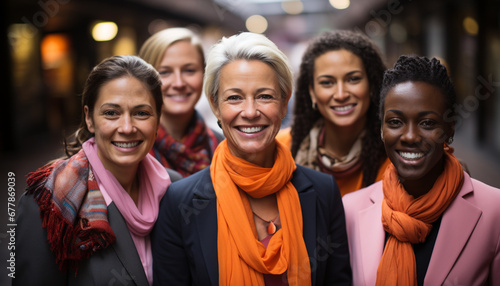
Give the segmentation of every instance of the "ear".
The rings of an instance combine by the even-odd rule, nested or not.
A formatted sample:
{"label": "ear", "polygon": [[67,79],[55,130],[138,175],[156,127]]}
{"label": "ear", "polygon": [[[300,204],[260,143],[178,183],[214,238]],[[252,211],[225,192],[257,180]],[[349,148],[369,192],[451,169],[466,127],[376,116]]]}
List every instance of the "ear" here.
{"label": "ear", "polygon": [[316,102],[317,104],[316,100],[316,96],[314,91],[313,86],[309,85],[309,94],[313,105],[313,107]]}
{"label": "ear", "polygon": [[218,105],[215,103],[214,98],[214,97],[210,95],[211,96],[207,96],[208,101],[211,109],[213,113],[217,119],[218,120],[220,120],[220,111]]}
{"label": "ear", "polygon": [[95,133],[95,130],[92,117],[91,117],[89,109],[87,105],[84,106],[85,119],[87,127],[90,133]]}
{"label": "ear", "polygon": [[291,91],[283,101],[283,105],[281,107],[281,112],[280,110],[281,118],[282,119],[284,119],[286,115],[287,114],[289,101],[291,97]]}

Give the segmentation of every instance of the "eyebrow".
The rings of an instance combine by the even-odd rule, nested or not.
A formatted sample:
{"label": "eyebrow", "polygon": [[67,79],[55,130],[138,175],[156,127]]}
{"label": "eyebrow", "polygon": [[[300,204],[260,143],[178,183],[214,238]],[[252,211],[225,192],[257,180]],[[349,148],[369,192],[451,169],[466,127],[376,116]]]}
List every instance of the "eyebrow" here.
{"label": "eyebrow", "polygon": [[[264,87],[262,88],[258,88],[256,92],[256,93],[260,93],[268,90],[273,92],[277,92],[272,88]],[[222,92],[226,93],[225,92],[231,91],[239,93],[243,93],[241,89],[239,88],[231,88],[227,89]]]}
{"label": "eyebrow", "polygon": [[[422,111],[418,113],[418,116],[421,117],[431,114],[433,114],[437,116],[441,116],[439,114],[433,111]],[[392,112],[402,116],[403,115],[404,115],[402,111],[395,109],[389,109],[385,112]]]}
{"label": "eyebrow", "polygon": [[[112,103],[105,103],[100,106],[100,109],[105,106],[110,106],[116,108],[120,108],[122,107],[118,104]],[[153,109],[153,107],[151,105],[147,104],[139,104],[141,105],[137,105],[133,107],[134,109],[141,108],[145,107]]]}
{"label": "eyebrow", "polygon": [[[357,72],[363,73],[362,70],[355,70],[351,71],[345,74],[345,76],[349,76],[355,73],[359,73]],[[321,75],[317,76],[317,79],[322,77],[333,78],[334,78],[334,76],[328,75]]]}

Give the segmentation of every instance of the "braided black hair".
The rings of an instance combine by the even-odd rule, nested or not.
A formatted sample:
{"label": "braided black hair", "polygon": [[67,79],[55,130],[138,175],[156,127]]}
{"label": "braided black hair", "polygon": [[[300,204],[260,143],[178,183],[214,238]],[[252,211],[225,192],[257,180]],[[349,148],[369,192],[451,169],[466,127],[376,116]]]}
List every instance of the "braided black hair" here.
{"label": "braided black hair", "polygon": [[448,114],[449,118],[455,118],[454,108],[453,108],[456,103],[456,95],[455,90],[446,68],[438,59],[434,58],[430,59],[426,57],[414,55],[402,55],[397,60],[393,68],[387,70],[384,74],[382,86],[381,90],[379,118],[383,120],[385,98],[389,90],[393,88],[397,84],[409,81],[417,82],[424,82],[439,88],[446,99],[446,105],[450,113]]}
{"label": "braided black hair", "polygon": [[383,144],[380,138],[380,120],[378,116],[379,93],[383,75],[386,68],[379,51],[376,45],[368,38],[362,34],[354,31],[341,30],[339,31],[331,31],[325,32],[312,40],[303,56],[297,81],[295,96],[295,102],[293,122],[291,127],[292,143],[291,150],[294,157],[296,156],[300,145],[303,140],[308,134],[315,122],[322,116],[320,112],[312,108],[312,103],[309,91],[309,87],[314,85],[313,75],[314,73],[314,63],[316,59],[327,52],[339,50],[346,50],[358,56],[362,61],[366,71],[369,83],[370,93],[370,105],[367,114],[366,126],[365,127],[366,132],[362,142],[362,149],[360,157],[363,163],[363,186],[367,186],[375,181],[379,168],[386,156]]}

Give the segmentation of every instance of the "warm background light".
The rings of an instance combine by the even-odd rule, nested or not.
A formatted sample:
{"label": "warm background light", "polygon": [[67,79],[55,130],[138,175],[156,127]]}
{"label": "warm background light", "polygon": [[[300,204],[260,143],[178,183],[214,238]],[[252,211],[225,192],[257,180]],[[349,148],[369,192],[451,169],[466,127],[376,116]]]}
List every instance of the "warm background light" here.
{"label": "warm background light", "polygon": [[302,2],[301,1],[297,1],[294,0],[290,1],[283,1],[281,4],[282,8],[287,14],[296,15],[302,13],[304,9],[304,6]]}
{"label": "warm background light", "polygon": [[478,34],[479,26],[477,22],[474,18],[470,17],[466,17],[463,21],[463,26],[466,32],[471,35],[476,35]]}
{"label": "warm background light", "polygon": [[330,3],[334,8],[342,10],[343,9],[347,9],[350,5],[350,0],[329,0]]}
{"label": "warm background light", "polygon": [[109,41],[115,38],[116,34],[117,36],[118,29],[117,25],[113,22],[100,22],[95,25],[92,30],[92,35],[95,41]]}
{"label": "warm background light", "polygon": [[268,26],[268,22],[267,21],[263,16],[259,15],[254,15],[247,18],[246,23],[246,27],[248,31],[256,33],[263,33],[267,30]]}

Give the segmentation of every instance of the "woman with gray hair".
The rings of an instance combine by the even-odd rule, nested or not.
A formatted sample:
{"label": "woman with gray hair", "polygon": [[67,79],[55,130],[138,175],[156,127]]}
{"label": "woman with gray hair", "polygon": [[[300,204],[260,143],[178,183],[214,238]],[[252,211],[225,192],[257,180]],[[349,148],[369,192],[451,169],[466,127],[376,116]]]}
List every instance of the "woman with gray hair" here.
{"label": "woman with gray hair", "polygon": [[296,165],[289,150],[275,139],[287,110],[287,106],[292,90],[292,73],[286,56],[265,36],[252,33],[243,33],[220,40],[211,50],[207,60],[204,87],[212,109],[226,137],[215,151],[211,166],[170,186],[160,207],[160,213],[152,239],[154,266],[154,281],[157,285],[351,285],[351,274],[343,208],[339,191],[333,177]]}

